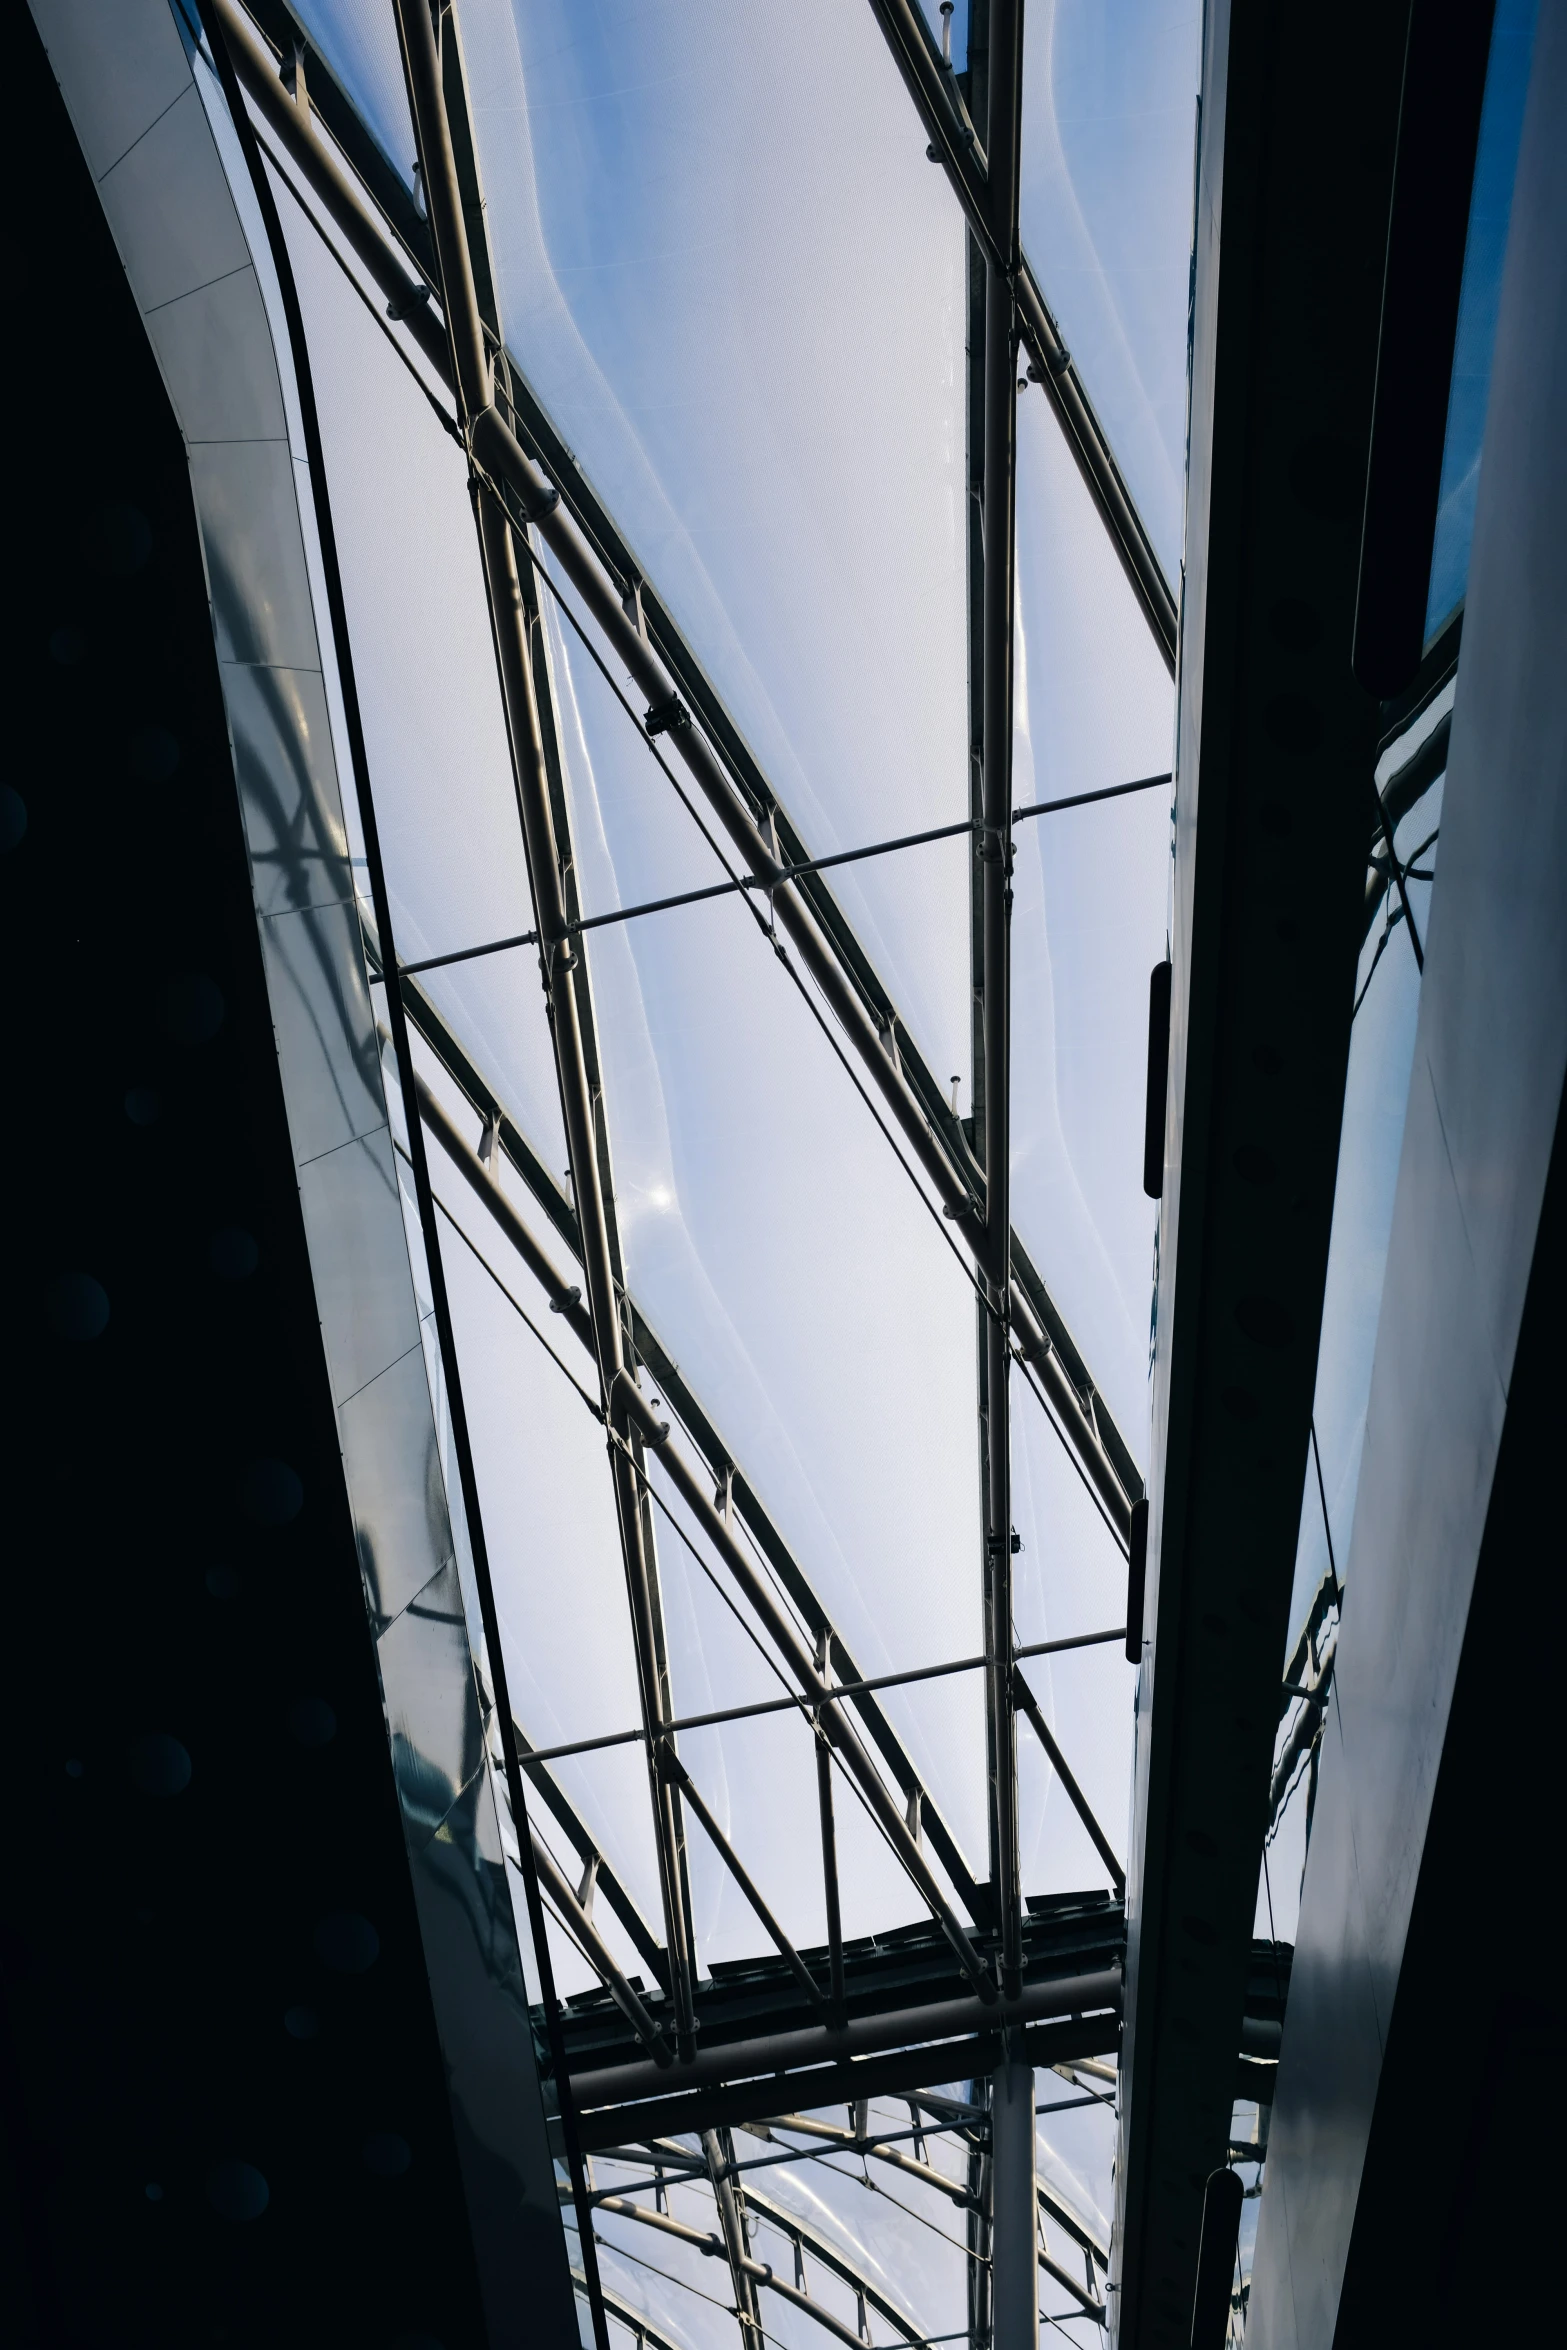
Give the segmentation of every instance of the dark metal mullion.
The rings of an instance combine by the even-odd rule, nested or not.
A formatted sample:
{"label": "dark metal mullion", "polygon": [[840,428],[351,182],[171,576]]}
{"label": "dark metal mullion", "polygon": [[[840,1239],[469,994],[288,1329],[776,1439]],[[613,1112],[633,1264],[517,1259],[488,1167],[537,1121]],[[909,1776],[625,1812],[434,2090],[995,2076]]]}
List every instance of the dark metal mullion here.
{"label": "dark metal mullion", "polygon": [[[508,517],[493,496],[475,481],[474,500],[512,754],[515,787],[537,923],[542,936],[541,964],[552,1031],[596,1351],[608,1410],[622,1359],[619,1300],[610,1259],[592,1104],[587,1082],[574,976],[578,954],[564,934],[566,913],[545,768],[529,638]],[[477,414],[493,413],[489,365],[473,282],[433,24],[425,0],[394,0],[440,271],[461,419],[466,431]],[[663,1718],[638,1496],[630,1463],[620,1446],[610,1446],[645,1726],[652,1732]],[[691,1966],[674,1854],[672,1808],[650,1735],[648,1763],[666,1936],[671,1955],[679,2046],[683,2056],[695,2042]]]}
{"label": "dark metal mullion", "polygon": [[[527,619],[536,700],[560,866],[567,935],[573,935],[581,924],[581,906],[555,692],[533,564],[517,565],[519,591]],[[608,1129],[589,960],[585,954],[579,955],[573,981],[592,1116],[594,1148],[623,1355],[633,1337],[616,1211],[611,1141]],[[646,1485],[644,1451],[639,1433],[633,1428],[622,1433],[637,1479],[641,1547],[647,1575],[652,1651],[659,1695],[658,1719],[666,1723],[675,1711],[663,1611],[654,1516]],[[694,1976],[696,1945],[687,1845],[677,1783],[666,1788],[674,1870],[685,1944]],[[510,396],[510,362],[502,353],[496,363]]]}
{"label": "dark metal mullion", "polygon": [[983,827],[976,839],[980,872],[986,1224],[983,1271],[990,1310],[985,1316],[985,1576],[993,1878],[1001,1925],[1003,1989],[1014,1997],[1021,1982],[1021,1903],[1013,1700],[1010,1393],[1012,1299],[1010,1189],[1010,999],[1012,692],[1016,402],[1013,284],[1017,266],[1022,37],[1016,0],[990,0],[986,113],[993,237],[1000,261],[986,256],[983,393],[982,745]]}
{"label": "dark metal mullion", "polygon": [[739,2194],[731,2175],[733,2148],[728,2128],[703,2130],[701,2141],[708,2179],[713,2193],[735,2298],[735,2309],[745,2350],[762,2350],[762,2337],[754,2285],[748,2270],[748,2255]]}
{"label": "dark metal mullion", "polygon": [[[581,2235],[591,2235],[586,2174],[578,2136],[525,1796],[435,1207],[418,1108],[408,1023],[397,990],[387,989],[388,1007],[443,1375],[505,1776],[541,1990],[568,2168]],[[310,353],[289,252],[272,189],[245,106],[233,57],[216,7],[203,0],[203,26],[267,235],[287,325],[310,479],[326,598],[377,930],[395,969],[395,942],[331,508]],[[584,2278],[598,2350],[609,2350],[595,2255],[584,2251]]]}
{"label": "dark metal mullion", "polygon": [[832,1774],[832,1750],[819,1721],[815,1725],[814,1742],[828,1946],[831,2013],[841,2021],[845,2013],[844,1968],[840,1892]]}

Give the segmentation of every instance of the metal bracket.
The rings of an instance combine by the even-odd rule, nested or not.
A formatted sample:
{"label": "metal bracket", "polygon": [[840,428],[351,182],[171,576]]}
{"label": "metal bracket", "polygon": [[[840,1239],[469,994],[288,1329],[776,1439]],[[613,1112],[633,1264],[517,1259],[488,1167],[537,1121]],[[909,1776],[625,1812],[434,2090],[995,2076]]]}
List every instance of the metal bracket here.
{"label": "metal bracket", "polygon": [[645,731],[651,740],[662,734],[688,731],[692,725],[690,712],[677,692],[671,692],[667,699],[652,706],[645,713],[643,723]]}

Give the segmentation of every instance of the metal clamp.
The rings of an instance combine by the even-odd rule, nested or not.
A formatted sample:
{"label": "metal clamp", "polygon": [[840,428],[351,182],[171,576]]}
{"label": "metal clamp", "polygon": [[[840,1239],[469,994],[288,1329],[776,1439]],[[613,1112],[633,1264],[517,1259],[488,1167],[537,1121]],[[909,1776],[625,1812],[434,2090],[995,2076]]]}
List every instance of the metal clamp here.
{"label": "metal clamp", "polygon": [[690,712],[678,694],[672,691],[667,699],[650,707],[643,718],[644,729],[651,740],[664,733],[684,732],[691,728],[692,722]]}

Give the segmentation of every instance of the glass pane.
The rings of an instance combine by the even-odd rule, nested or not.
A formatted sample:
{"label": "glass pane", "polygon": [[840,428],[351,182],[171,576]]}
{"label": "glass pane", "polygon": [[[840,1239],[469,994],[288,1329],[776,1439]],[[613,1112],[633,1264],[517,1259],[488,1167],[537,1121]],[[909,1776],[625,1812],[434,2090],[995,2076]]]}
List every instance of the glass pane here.
{"label": "glass pane", "polygon": [[[278,195],[306,322],[363,724],[398,951],[408,962],[527,930],[534,922],[465,462],[365,305],[284,189]],[[421,983],[548,1164],[564,1170],[565,1150],[554,1066],[535,955],[524,949],[429,973]],[[353,849],[364,872],[350,764],[344,744],[339,763]]]}
{"label": "glass pane", "polygon": [[391,0],[292,0],[294,14],[369,128],[385,156],[411,188],[414,184],[415,143],[409,113],[400,50]]}
{"label": "glass pane", "polygon": [[1201,10],[1198,0],[1030,0],[1025,16],[1021,218],[1023,243],[1169,578],[1179,576],[1184,522],[1188,294]]}
{"label": "glass pane", "polygon": [[[967,816],[965,622],[964,227],[911,126],[908,99],[870,10],[829,0],[784,9],[738,10],[717,0],[605,14],[549,0],[467,0],[463,31],[508,345],[710,673],[814,855]],[[968,1013],[967,914],[959,864],[933,855],[904,872],[878,861],[840,878],[843,901],[932,1061],[944,1072],[965,1067]]]}
{"label": "glass pane", "polygon": [[[1148,1335],[1155,1208],[1142,1192],[1149,970],[1165,956],[1170,847],[1169,792],[1162,788],[1017,825],[1013,924],[1013,1217],[1135,1456],[1146,1455]],[[1021,806],[1149,776],[1170,768],[1174,691],[1043,395],[1033,390],[1019,400],[1014,805]]]}
{"label": "glass pane", "polygon": [[[939,1223],[905,1174],[746,903],[732,897],[594,932],[588,940],[620,1232],[630,1287],[867,1674],[971,1655],[981,1646],[973,1290]],[[715,866],[633,729],[574,640],[553,639],[578,881],[585,905],[602,908],[711,876]],[[935,1708],[890,1691],[886,1705],[954,1832],[982,1870],[985,1818],[981,1692],[957,1680]],[[696,1692],[725,1687],[730,1667],[717,1658],[686,1666]]]}

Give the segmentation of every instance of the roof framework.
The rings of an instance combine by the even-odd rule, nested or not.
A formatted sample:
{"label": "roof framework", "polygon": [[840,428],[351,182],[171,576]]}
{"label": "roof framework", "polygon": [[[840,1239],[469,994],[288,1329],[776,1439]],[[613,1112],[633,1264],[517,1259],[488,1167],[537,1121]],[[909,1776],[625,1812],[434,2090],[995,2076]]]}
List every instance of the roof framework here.
{"label": "roof framework", "polygon": [[[974,43],[966,94],[911,6],[872,1],[970,225],[972,563],[976,1116],[965,1132],[792,820],[671,617],[516,368],[500,334],[453,6],[388,0],[399,27],[429,220],[426,228],[334,123],[335,154],[313,124],[307,80],[329,81],[299,28],[292,76],[237,0],[210,0],[278,166],[297,173],[417,351],[450,391],[470,479],[536,921],[514,944],[539,948],[570,1164],[565,1193],[406,966],[386,992],[394,1029],[404,1019],[476,1115],[476,1148],[423,1078],[409,1091],[409,1119],[434,1138],[594,1364],[597,1392],[581,1391],[604,1425],[634,1645],[661,1905],[656,1930],[519,1722],[511,1725],[517,1757],[550,1822],[531,1826],[522,1864],[547,1908],[598,1976],[663,2089],[619,2152],[664,2166],[710,2197],[714,2226],[695,2230],[572,2167],[580,2225],[591,2240],[595,2210],[723,2261],[745,2350],[759,2350],[771,2294],[847,2342],[867,2341],[870,2310],[912,2341],[925,2338],[864,2269],[743,2178],[727,2114],[777,2128],[720,2056],[707,2062],[686,1837],[693,1818],[746,1899],[784,1974],[843,2050],[836,2069],[800,2065],[801,2095],[852,2092],[850,2130],[795,2118],[805,2161],[852,2153],[964,2212],[970,2338],[989,2339],[995,2227],[987,2080],[1003,2044],[1042,2062],[1089,2062],[1114,2048],[1120,1983],[1114,1966],[1051,1998],[1032,1977],[1017,1852],[1016,1712],[1023,1709],[1119,1891],[1125,1874],[1021,1672],[1013,1623],[1009,1386],[1022,1376],[1123,1549],[1143,1484],[1130,1450],[1011,1220],[1009,1205],[1012,614],[1017,368],[1026,347],[1165,660],[1175,642],[1171,595],[1018,240],[1022,10],[991,0],[989,49]],[[629,1290],[619,1234],[599,1046],[540,585],[561,599],[591,652],[595,634],[643,692],[650,746],[681,764],[732,877],[915,1185],[969,1264],[979,1336],[990,1851],[978,1877],[846,1644],[704,1402],[692,1391]],[[795,1949],[679,1753],[659,1573],[658,1463],[815,1734],[828,1947]],[[936,2026],[924,2009],[878,2029],[887,2052],[858,2059],[848,2023],[878,2039],[876,2007],[846,1984],[836,1873],[834,1803],[844,1786],[862,1803],[917,1889],[967,1989],[964,2012]],[[1067,2200],[1041,2181],[1033,2262],[1078,2318],[1103,2326],[1105,2245]],[[914,2157],[868,2126],[868,2100],[940,2079],[970,2084],[949,2118],[918,2108]],[[407,1154],[431,1260],[438,1260],[437,1214],[474,1246],[435,1186],[411,1127]],[[804,2289],[808,2257],[857,2296],[854,2330]],[[595,2310],[661,2347],[669,2338],[588,2273]],[[758,2219],[792,2242],[797,2276],[789,2285],[748,2248]],[[631,1974],[594,1921],[599,1896],[658,1991]],[[504,1158],[532,1205],[523,1216],[496,1179]],[[923,2159],[926,2141],[952,2139],[953,2175]],[[365,923],[368,955],[384,981],[379,927]],[[562,1837],[582,1870],[575,1884],[555,1845]]]}

